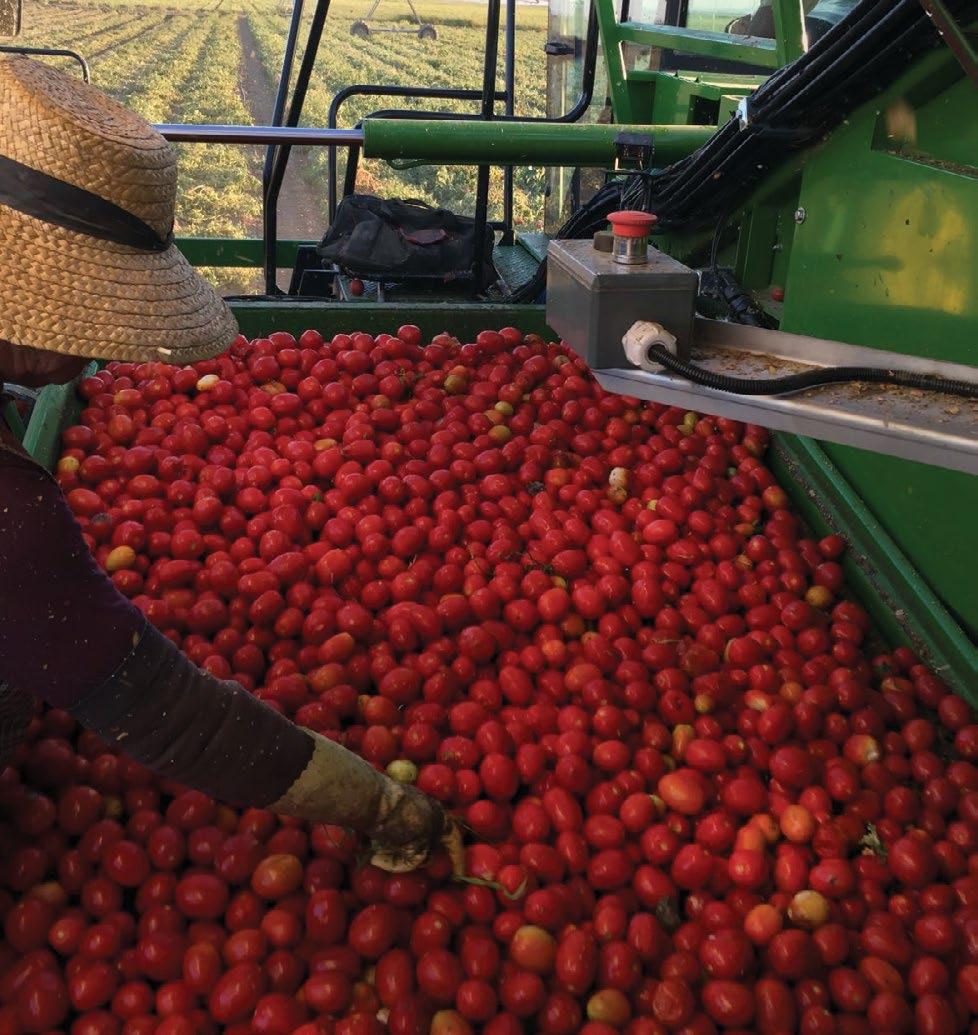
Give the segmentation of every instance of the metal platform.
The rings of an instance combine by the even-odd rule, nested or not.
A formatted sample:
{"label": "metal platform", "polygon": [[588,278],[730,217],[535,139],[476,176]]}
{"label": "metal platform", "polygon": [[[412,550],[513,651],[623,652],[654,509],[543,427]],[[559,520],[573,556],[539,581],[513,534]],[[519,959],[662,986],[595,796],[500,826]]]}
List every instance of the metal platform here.
{"label": "metal platform", "polygon": [[496,244],[493,254],[493,262],[506,289],[511,292],[532,278],[540,262],[546,258],[548,238],[544,234],[529,233],[517,235],[516,240],[512,245]]}
{"label": "metal platform", "polygon": [[[978,475],[978,401],[912,389],[857,383],[820,388],[789,396],[747,397],[697,386],[669,372],[652,373],[634,368],[595,369],[594,374],[608,391],[701,411],[825,441],[853,446]],[[709,370],[741,378],[769,378],[830,365],[859,365],[921,372],[978,383],[978,369],[970,367],[698,318],[691,361]],[[816,365],[806,358],[817,354],[822,362]]]}

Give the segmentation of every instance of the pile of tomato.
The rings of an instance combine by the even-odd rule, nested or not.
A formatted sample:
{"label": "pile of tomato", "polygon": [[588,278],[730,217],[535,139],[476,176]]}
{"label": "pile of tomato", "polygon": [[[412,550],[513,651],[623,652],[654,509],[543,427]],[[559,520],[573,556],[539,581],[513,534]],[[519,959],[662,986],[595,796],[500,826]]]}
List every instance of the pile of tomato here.
{"label": "pile of tomato", "polygon": [[907,649],[874,648],[867,613],[845,596],[840,537],[810,538],[763,460],[768,435],[758,428],[604,393],[570,351],[513,329],[483,332],[470,344],[405,325],[394,335],[272,334],[190,368],[117,363],[82,381],[79,423],[65,431],[57,476],[96,556],[119,588],[196,663],[436,797],[465,824],[467,882],[458,882],[442,855],[415,873],[390,875],[369,865],[349,832],[232,808],[158,779],[55,709],[44,712],[0,781],[0,1033],[62,1031],[77,1035],[292,1032],[343,1035],[714,1035],[741,1031],[772,1035],[946,1035],[978,1031],[978,732],[973,711]]}

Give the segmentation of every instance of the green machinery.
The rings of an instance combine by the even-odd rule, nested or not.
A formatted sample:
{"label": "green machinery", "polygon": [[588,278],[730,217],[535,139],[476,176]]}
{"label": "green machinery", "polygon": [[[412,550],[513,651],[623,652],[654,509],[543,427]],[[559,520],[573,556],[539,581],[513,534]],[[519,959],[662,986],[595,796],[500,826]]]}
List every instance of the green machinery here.
{"label": "green machinery", "polygon": [[[551,119],[528,123],[499,114],[496,84],[499,2],[490,0],[481,114],[468,119],[378,117],[352,129],[298,129],[303,77],[308,81],[329,2],[318,4],[291,100],[282,86],[272,127],[161,127],[173,140],[267,143],[265,241],[181,241],[187,258],[199,265],[292,266],[302,242],[278,242],[274,231],[277,164],[293,145],[314,144],[379,158],[476,165],[485,184],[490,166],[551,165],[552,200],[565,211],[585,210],[603,178],[580,170],[623,171],[624,141],[649,145],[629,172],[662,219],[654,244],[701,275],[693,356],[713,371],[756,375],[845,364],[917,371],[978,383],[978,3],[959,0],[776,0],[751,12],[713,0],[553,0],[549,43]],[[776,428],[772,463],[806,519],[817,531],[838,530],[849,540],[848,576],[887,639],[912,643],[958,691],[978,700],[978,402],[927,391],[841,386],[793,396],[755,398],[704,388],[662,371],[638,369],[621,355],[595,371],[608,388]],[[554,299],[505,291],[494,299],[436,298],[376,302],[282,296],[271,279],[267,295],[233,301],[243,332],[253,334],[282,329],[390,329],[408,315],[427,332],[519,325],[534,330],[562,323]],[[516,256],[531,273],[546,245],[535,239],[509,241],[504,232],[498,266]],[[27,437],[41,453],[59,416],[58,404],[39,410]],[[294,18],[282,79],[287,85],[300,21]],[[730,317],[730,298],[753,314],[746,324]],[[593,98],[610,102],[595,124]],[[714,290],[720,272],[735,291]],[[512,112],[511,77],[502,98]],[[554,264],[564,242],[551,242]],[[651,294],[647,319],[657,318]],[[511,73],[511,39],[504,52]]]}

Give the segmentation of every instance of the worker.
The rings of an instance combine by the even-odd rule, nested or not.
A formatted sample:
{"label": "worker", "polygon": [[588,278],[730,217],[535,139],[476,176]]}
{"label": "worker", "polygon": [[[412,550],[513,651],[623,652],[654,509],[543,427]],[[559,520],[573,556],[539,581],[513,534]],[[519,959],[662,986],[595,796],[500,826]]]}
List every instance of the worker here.
{"label": "worker", "polygon": [[[234,683],[219,680],[196,667],[125,598],[96,564],[54,478],[23,451],[9,428],[0,423],[0,750],[10,755],[34,715],[36,698],[65,711],[112,745],[158,774],[227,802],[356,829],[373,841],[377,865],[406,870],[423,862],[449,825],[440,806],[410,786],[400,785],[329,739],[299,727]],[[31,387],[70,382],[92,358],[187,363],[221,354],[233,342],[238,329],[227,306],[185,260],[172,241],[177,169],[173,150],[150,125],[86,83],[22,56],[0,60],[0,381]]]}
{"label": "worker", "polygon": [[[810,45],[822,37],[827,31],[844,18],[855,5],[856,0],[804,0],[802,5],[805,18],[807,42]],[[772,0],[762,0],[752,14],[742,16],[727,25],[726,30],[730,34],[743,35],[764,39],[772,39],[776,36]]]}

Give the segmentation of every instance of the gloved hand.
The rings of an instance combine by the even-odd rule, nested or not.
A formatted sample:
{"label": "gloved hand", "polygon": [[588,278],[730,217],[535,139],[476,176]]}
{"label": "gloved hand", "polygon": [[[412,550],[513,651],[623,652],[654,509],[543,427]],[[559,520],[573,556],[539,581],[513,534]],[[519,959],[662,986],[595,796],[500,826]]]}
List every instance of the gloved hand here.
{"label": "gloved hand", "polygon": [[373,846],[373,864],[392,873],[415,869],[426,861],[432,851],[442,844],[453,826],[439,803],[411,786],[393,780],[338,744],[312,731],[304,731],[312,738],[314,746],[310,760],[300,776],[284,795],[270,806],[272,811],[356,829],[369,837]]}
{"label": "gloved hand", "polygon": [[71,708],[71,715],[154,772],[234,805],[262,808],[303,819],[351,828],[371,839],[377,866],[394,871],[418,868],[453,829],[440,805],[412,787],[398,783],[337,743],[296,725],[234,683],[221,681],[193,665],[167,638],[148,625],[132,653],[110,680]]}

